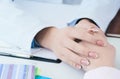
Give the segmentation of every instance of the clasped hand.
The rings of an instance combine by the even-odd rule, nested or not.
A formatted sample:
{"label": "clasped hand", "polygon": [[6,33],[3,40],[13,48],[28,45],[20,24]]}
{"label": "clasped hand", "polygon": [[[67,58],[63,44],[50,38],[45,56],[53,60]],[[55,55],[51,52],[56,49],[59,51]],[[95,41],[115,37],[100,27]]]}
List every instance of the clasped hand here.
{"label": "clasped hand", "polygon": [[[102,47],[106,46],[108,44],[104,34],[97,26],[87,20],[81,20],[80,22],[73,27],[67,27],[60,29],[58,29],[52,26],[44,29],[37,34],[36,39],[40,44],[42,46],[51,50],[55,53],[58,58],[74,67],[80,69],[81,67],[85,67],[91,64],[90,60],[92,59],[95,60],[98,58],[99,58],[99,53],[95,50],[93,50],[90,46],[94,45],[93,47],[95,46]],[[86,44],[87,43],[89,44]]]}

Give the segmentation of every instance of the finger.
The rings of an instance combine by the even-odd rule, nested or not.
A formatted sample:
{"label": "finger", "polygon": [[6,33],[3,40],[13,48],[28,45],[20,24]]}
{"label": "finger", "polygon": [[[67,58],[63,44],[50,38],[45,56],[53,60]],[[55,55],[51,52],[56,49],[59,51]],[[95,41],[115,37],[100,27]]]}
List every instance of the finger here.
{"label": "finger", "polygon": [[60,57],[62,59],[65,61],[69,61],[67,62],[71,61],[76,64],[78,65],[82,65],[81,64],[86,66],[89,65],[89,61],[85,58],[80,56],[69,50],[65,48],[61,49],[65,52],[61,54]]}
{"label": "finger", "polygon": [[[88,58],[92,58],[95,59],[99,57],[99,54],[95,51],[93,49],[92,50],[90,46],[95,44],[91,44],[87,42],[81,41],[83,42],[78,43],[81,45],[85,47],[86,48],[87,48]],[[85,50],[86,50],[87,49],[85,49]]]}
{"label": "finger", "polygon": [[88,29],[88,33],[92,34],[93,35],[99,32],[99,30],[98,29],[90,28],[92,29]]}
{"label": "finger", "polygon": [[[89,33],[88,30],[82,29],[73,29],[75,30],[71,31],[71,36],[72,38],[76,38],[82,40],[95,44],[97,44],[97,40],[98,41],[104,42],[102,41],[104,40],[99,37],[101,35],[97,34],[98,36],[95,36]],[[104,46],[104,43],[102,43],[102,46]]]}
{"label": "finger", "polygon": [[78,43],[72,40],[69,39],[64,42],[64,46],[78,55],[85,57],[93,58],[94,59],[98,58],[98,56],[96,52],[91,50],[92,49],[89,49],[85,42]]}
{"label": "finger", "polygon": [[95,36],[93,37],[97,37],[97,38],[102,40],[104,42],[99,41],[97,41],[97,44],[101,46],[103,45],[102,43],[104,43],[104,45],[105,47],[105,45],[107,42],[107,41],[106,37],[104,33],[100,28],[96,27],[92,26],[94,27],[90,27],[88,30],[89,33],[93,35]]}
{"label": "finger", "polygon": [[81,69],[82,65],[81,67],[81,64],[77,64],[74,62],[70,60],[64,59],[63,58],[63,62],[67,63],[68,64],[77,69]]}
{"label": "finger", "polygon": [[[93,36],[98,38],[98,41],[96,43],[97,45],[99,45],[99,46],[106,46],[107,42],[105,38],[104,32],[94,24],[92,23],[86,24],[85,22],[84,24],[81,25],[81,24],[76,25],[77,26],[77,29],[83,29],[83,30],[88,30],[88,33],[92,35],[94,35],[97,34],[97,36]],[[101,37],[99,38],[99,37]],[[100,39],[100,40],[99,40]]]}
{"label": "finger", "polygon": [[94,27],[90,27],[88,30],[88,32],[93,32],[95,34],[100,34],[100,36],[105,36],[104,32],[99,28]]}
{"label": "finger", "polygon": [[[96,36],[97,38],[102,40],[103,41],[98,40],[96,43],[98,44],[96,45],[105,46],[106,46],[108,42],[107,43],[107,39],[104,33],[101,29],[98,29],[98,31],[93,28],[92,30],[93,30],[95,38]],[[103,45],[103,43],[104,43],[104,44]]]}
{"label": "finger", "polygon": [[75,68],[80,69],[81,69],[81,64],[79,62],[77,63],[71,60],[69,60],[71,59],[67,56],[63,54],[65,53],[67,52],[67,53],[73,53],[69,51],[70,52],[68,52],[65,50],[63,50],[64,52],[62,52],[62,54],[60,54],[61,52],[56,56],[64,62],[70,65]]}
{"label": "finger", "polygon": [[87,58],[89,50],[89,49],[83,45],[76,42],[70,39],[66,39],[68,40],[64,41],[64,46],[77,54],[82,56],[86,56]]}

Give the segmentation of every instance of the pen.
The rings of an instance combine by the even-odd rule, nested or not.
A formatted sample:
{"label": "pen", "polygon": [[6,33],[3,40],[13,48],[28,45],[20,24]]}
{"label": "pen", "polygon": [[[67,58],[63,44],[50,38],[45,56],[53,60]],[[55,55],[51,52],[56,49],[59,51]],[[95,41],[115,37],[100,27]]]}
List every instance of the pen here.
{"label": "pen", "polygon": [[43,58],[44,57],[31,56],[29,58],[25,57],[22,57],[9,54],[0,54],[0,56],[4,56],[16,58],[26,59],[31,60],[41,61],[45,62],[54,63],[61,63],[61,60],[59,59],[53,60],[55,59]]}

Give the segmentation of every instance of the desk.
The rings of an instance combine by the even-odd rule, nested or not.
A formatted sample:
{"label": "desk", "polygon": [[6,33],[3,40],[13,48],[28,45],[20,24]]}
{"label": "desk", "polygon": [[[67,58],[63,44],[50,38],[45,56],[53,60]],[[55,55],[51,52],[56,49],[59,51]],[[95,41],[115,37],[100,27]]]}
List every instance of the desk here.
{"label": "desk", "polygon": [[[82,78],[84,74],[85,73],[81,70],[77,70],[68,65],[64,63],[63,62],[59,64],[49,63],[38,61],[29,60],[21,59],[6,57],[0,56],[0,62],[5,63],[9,63],[24,64],[30,64],[38,66],[41,68],[42,72],[41,74],[47,76],[51,77],[53,79],[82,79]],[[108,41],[116,47],[117,54],[116,55],[116,62],[117,68],[119,68],[120,70],[120,57],[119,59],[120,55],[120,48],[119,46],[120,42],[120,38],[110,38],[109,36]]]}

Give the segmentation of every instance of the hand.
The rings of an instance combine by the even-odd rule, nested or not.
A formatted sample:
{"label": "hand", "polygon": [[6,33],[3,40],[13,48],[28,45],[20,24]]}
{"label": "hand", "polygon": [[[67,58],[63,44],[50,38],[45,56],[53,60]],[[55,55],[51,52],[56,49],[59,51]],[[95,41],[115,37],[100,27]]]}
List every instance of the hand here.
{"label": "hand", "polygon": [[[79,24],[83,23],[84,25],[84,21],[81,21],[81,23],[79,23],[74,27],[67,27],[62,29],[58,29],[53,27],[49,27],[44,29],[37,34],[36,38],[37,40],[40,44],[40,45],[53,51],[58,57],[59,58],[65,62],[66,62],[76,68],[81,68],[81,64],[84,65],[89,65],[89,62],[86,57],[95,58],[97,58],[98,57],[96,53],[88,48],[81,44],[81,45],[74,41],[76,39],[84,40],[84,41],[103,46],[104,43],[102,43],[102,38],[103,38],[100,33],[102,32],[97,33],[96,36],[92,35],[92,29],[95,29],[95,27],[90,30],[88,30],[89,28],[87,27],[91,27],[91,25],[86,27],[81,27],[83,26]],[[87,21],[86,23],[87,23],[88,25],[92,23],[90,23]],[[89,53],[89,52],[93,54],[92,55],[90,54]]]}
{"label": "hand", "polygon": [[[105,46],[106,44],[106,40],[107,40],[105,36],[103,31],[94,24],[89,22],[87,19],[85,19],[81,20],[76,26],[76,29],[78,29],[80,32],[81,37],[80,35],[81,38],[77,38],[82,40],[85,41],[90,42],[90,43],[99,45],[100,46]],[[76,31],[77,31],[78,30],[76,30]]]}
{"label": "hand", "polygon": [[81,43],[85,45],[92,50],[96,51],[97,53],[98,55],[99,53],[99,58],[94,60],[89,58],[87,59],[90,61],[90,65],[88,66],[83,66],[83,68],[86,72],[87,71],[101,67],[106,66],[110,67],[114,67],[115,61],[115,50],[114,46],[113,46],[108,43],[107,44],[105,47],[100,47],[89,43],[83,42]]}

